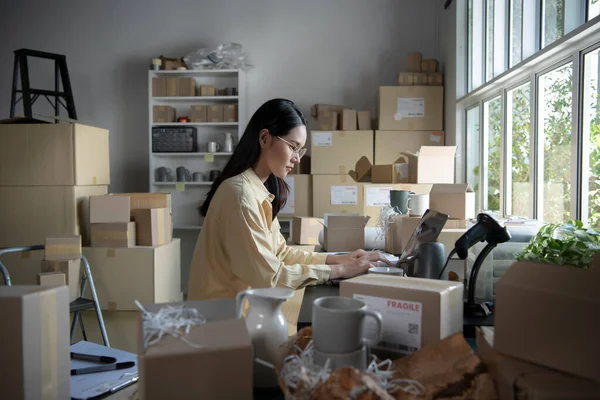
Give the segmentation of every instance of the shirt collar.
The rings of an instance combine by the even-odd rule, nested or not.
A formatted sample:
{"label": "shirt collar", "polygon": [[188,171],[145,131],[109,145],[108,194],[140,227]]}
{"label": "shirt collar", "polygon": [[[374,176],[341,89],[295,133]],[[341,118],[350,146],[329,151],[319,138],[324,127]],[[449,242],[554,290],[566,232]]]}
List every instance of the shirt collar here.
{"label": "shirt collar", "polygon": [[260,201],[269,200],[271,203],[274,199],[274,195],[269,192],[264,184],[252,168],[249,168],[241,174],[249,181],[251,186],[254,190],[257,195],[260,196]]}

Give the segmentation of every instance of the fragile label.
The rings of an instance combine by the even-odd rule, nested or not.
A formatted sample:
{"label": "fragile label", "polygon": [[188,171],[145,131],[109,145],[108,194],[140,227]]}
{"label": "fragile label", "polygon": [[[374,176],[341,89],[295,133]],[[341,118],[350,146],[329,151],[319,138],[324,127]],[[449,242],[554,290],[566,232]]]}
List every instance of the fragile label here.
{"label": "fragile label", "polygon": [[295,203],[294,199],[295,199],[294,193],[295,193],[294,185],[295,181],[294,177],[288,177],[284,178],[289,187],[289,192],[287,197],[287,201],[284,207],[280,212],[282,214],[293,214],[295,209]]}
{"label": "fragile label", "polygon": [[320,132],[316,133],[313,133],[312,140],[312,145],[317,146],[332,146],[332,133],[330,132]]}
{"label": "fragile label", "polygon": [[390,192],[392,189],[392,187],[368,187],[366,193],[366,206],[384,206],[390,204]]}
{"label": "fragile label", "polygon": [[400,120],[404,118],[424,118],[424,110],[425,98],[408,98],[398,97],[397,100],[397,112],[395,115],[395,120]]}
{"label": "fragile label", "polygon": [[[383,318],[382,335],[381,339],[374,348],[386,349],[405,354],[413,353],[421,348],[422,324],[422,315],[423,311],[422,303],[395,299],[390,299],[356,294],[352,297],[365,303],[369,309],[380,312]],[[365,318],[364,323],[364,332],[366,337],[373,339],[376,337],[376,324],[372,318]]]}
{"label": "fragile label", "polygon": [[443,137],[443,133],[439,132],[434,132],[429,135],[429,139],[431,142],[435,142],[440,143]]}
{"label": "fragile label", "polygon": [[358,202],[358,186],[331,186],[331,198],[330,205],[356,205]]}

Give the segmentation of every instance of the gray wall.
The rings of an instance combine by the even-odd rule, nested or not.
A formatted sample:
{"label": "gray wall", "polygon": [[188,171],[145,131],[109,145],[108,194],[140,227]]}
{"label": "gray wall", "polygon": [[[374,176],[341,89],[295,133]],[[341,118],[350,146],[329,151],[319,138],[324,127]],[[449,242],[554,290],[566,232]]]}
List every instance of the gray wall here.
{"label": "gray wall", "polygon": [[[420,50],[426,58],[438,56],[437,14],[441,12],[443,1],[431,0],[201,0],[190,1],[124,0],[87,1],[63,0],[57,2],[22,0],[2,3],[0,9],[0,117],[8,116],[14,50],[22,47],[66,54],[80,122],[110,129],[111,173],[111,191],[148,191],[148,141],[147,70],[151,58],[159,55],[180,56],[198,48],[234,41],[243,44],[256,67],[248,73],[249,112],[253,112],[263,102],[274,97],[286,97],[296,101],[307,114],[311,104],[319,102],[342,103],[355,108],[376,110],[377,86],[395,84],[398,71],[405,68],[405,53]],[[32,65],[33,85],[49,87],[53,83],[50,65]],[[183,276],[187,277],[187,268],[196,233],[187,233],[183,245]],[[47,106],[33,109],[49,115]]]}

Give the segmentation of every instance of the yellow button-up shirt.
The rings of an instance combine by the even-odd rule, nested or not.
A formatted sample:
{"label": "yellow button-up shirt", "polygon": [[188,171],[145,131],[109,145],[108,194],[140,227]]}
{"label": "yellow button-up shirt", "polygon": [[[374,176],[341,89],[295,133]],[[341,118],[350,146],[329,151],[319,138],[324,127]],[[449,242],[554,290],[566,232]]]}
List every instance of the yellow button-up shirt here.
{"label": "yellow button-up shirt", "polygon": [[330,266],[325,265],[327,254],[311,253],[288,247],[281,233],[278,220],[272,218],[272,202],[274,198],[251,168],[241,174],[225,180],[219,187],[212,200],[196,245],[191,266],[188,288],[188,300],[197,300],[220,298],[234,298],[238,292],[249,288],[284,287],[296,289],[312,284],[322,283],[328,280],[331,272]]}

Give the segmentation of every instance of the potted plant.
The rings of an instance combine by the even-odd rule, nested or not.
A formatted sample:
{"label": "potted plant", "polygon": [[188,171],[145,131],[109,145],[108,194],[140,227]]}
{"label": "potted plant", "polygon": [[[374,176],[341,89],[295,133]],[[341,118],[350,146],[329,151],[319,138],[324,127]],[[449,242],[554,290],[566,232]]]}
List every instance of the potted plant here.
{"label": "potted plant", "polygon": [[587,269],[589,268],[595,255],[600,253],[600,232],[592,228],[586,228],[580,220],[570,220],[565,223],[551,224],[544,225],[538,232],[516,257],[520,261],[530,261],[572,266]]}

